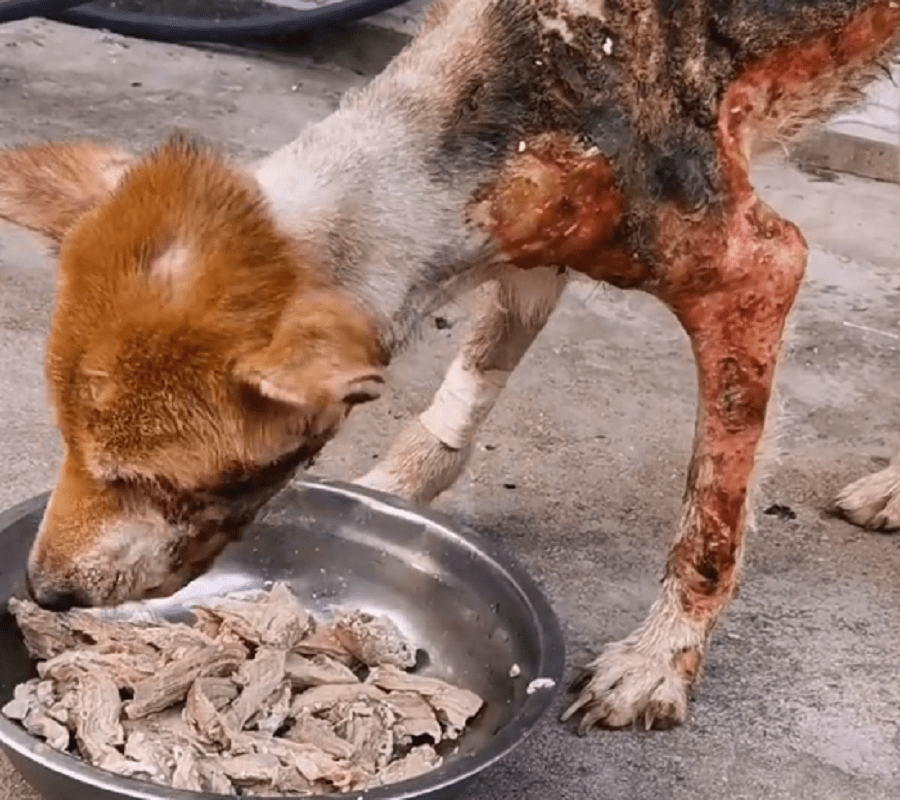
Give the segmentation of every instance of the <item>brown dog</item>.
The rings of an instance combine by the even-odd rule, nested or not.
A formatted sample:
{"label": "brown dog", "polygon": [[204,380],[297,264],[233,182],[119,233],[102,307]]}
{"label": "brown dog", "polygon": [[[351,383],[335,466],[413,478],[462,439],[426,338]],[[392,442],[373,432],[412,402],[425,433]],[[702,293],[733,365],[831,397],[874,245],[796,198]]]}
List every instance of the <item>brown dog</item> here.
{"label": "brown dog", "polygon": [[[231,166],[213,152],[177,138],[141,158],[89,143],[48,145],[0,152],[0,216],[43,233],[59,247],[60,278],[46,365],[53,405],[66,447],[64,466],[27,565],[32,591],[44,605],[103,604],[171,592],[202,570],[279,486],[330,439],[351,407],[377,396],[383,368],[427,313],[456,293],[478,286],[479,298],[466,340],[431,407],[411,424],[364,483],[425,502],[452,484],[463,468],[477,427],[554,307],[570,271],[652,293],[671,308],[691,338],[699,372],[700,405],[684,507],[659,597],[644,623],[626,640],[607,646],[593,663],[571,714],[581,712],[583,726],[681,723],[711,630],[737,587],[753,474],[784,328],[804,273],[807,247],[799,230],[758,200],[747,174],[752,154],[848,104],[900,47],[900,4],[894,0],[694,0],[677,4],[642,0],[437,0],[419,37],[369,87],[345,97],[339,111],[251,169]],[[846,491],[841,504],[862,525],[900,526],[900,472],[893,468]]]}

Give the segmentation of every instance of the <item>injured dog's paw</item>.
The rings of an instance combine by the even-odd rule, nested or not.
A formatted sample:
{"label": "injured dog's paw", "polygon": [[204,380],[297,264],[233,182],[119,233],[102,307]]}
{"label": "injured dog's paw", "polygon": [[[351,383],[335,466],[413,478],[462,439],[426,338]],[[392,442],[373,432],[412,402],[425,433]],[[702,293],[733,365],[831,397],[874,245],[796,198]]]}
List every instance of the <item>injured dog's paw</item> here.
{"label": "injured dog's paw", "polygon": [[885,469],[862,478],[845,487],[838,495],[835,501],[835,507],[838,512],[852,523],[868,529],[888,531],[900,531],[900,463],[895,462]]}
{"label": "injured dog's paw", "polygon": [[620,728],[633,725],[641,725],[647,730],[653,728],[666,729],[682,724],[686,720],[690,685],[690,679],[678,665],[678,661],[690,655],[690,660],[699,665],[700,653],[658,655],[641,652],[631,643],[619,642],[608,645],[600,655],[586,667],[584,675],[572,688],[580,694],[563,715],[563,721],[580,714],[579,732],[584,733],[593,727]]}

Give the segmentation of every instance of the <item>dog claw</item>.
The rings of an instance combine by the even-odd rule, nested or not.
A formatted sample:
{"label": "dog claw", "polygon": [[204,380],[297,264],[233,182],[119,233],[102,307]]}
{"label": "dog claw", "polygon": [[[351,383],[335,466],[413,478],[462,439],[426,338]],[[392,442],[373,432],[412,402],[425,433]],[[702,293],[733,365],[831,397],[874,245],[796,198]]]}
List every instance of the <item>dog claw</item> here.
{"label": "dog claw", "polygon": [[561,721],[566,722],[577,713],[586,705],[590,702],[591,699],[589,695],[584,695],[568,707],[561,716]]}
{"label": "dog claw", "polygon": [[578,735],[584,735],[594,727],[617,728],[638,725],[649,731],[654,728],[670,728],[683,722],[687,716],[688,681],[672,664],[672,658],[656,657],[641,653],[629,646],[618,644],[610,647],[588,667],[587,681],[577,680],[573,685],[581,685],[577,699],[562,714],[561,721],[567,721],[580,714],[577,729]]}

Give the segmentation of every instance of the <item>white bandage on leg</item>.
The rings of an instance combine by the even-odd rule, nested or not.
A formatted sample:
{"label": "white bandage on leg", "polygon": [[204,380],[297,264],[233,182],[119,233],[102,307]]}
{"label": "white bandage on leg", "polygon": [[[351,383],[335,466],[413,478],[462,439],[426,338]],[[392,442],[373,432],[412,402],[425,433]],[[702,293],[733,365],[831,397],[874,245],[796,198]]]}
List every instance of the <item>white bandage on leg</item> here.
{"label": "white bandage on leg", "polygon": [[419,418],[423,426],[433,435],[451,449],[459,450],[471,443],[477,430],[489,413],[503,389],[511,372],[501,370],[492,370],[480,372],[464,368],[461,357],[457,357],[451,365],[431,405]]}

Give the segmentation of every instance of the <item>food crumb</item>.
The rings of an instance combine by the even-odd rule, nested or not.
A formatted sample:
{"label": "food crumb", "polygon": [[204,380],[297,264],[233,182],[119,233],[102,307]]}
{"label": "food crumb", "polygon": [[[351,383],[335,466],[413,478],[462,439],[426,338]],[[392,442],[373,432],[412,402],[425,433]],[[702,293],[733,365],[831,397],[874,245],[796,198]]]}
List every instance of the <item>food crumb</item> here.
{"label": "food crumb", "polygon": [[548,678],[538,678],[530,682],[526,690],[527,695],[531,695],[540,690],[543,689],[553,688],[556,684],[555,680]]}
{"label": "food crumb", "polygon": [[521,674],[521,670],[520,666],[515,662],[511,667],[509,671],[509,678],[518,678]]}

